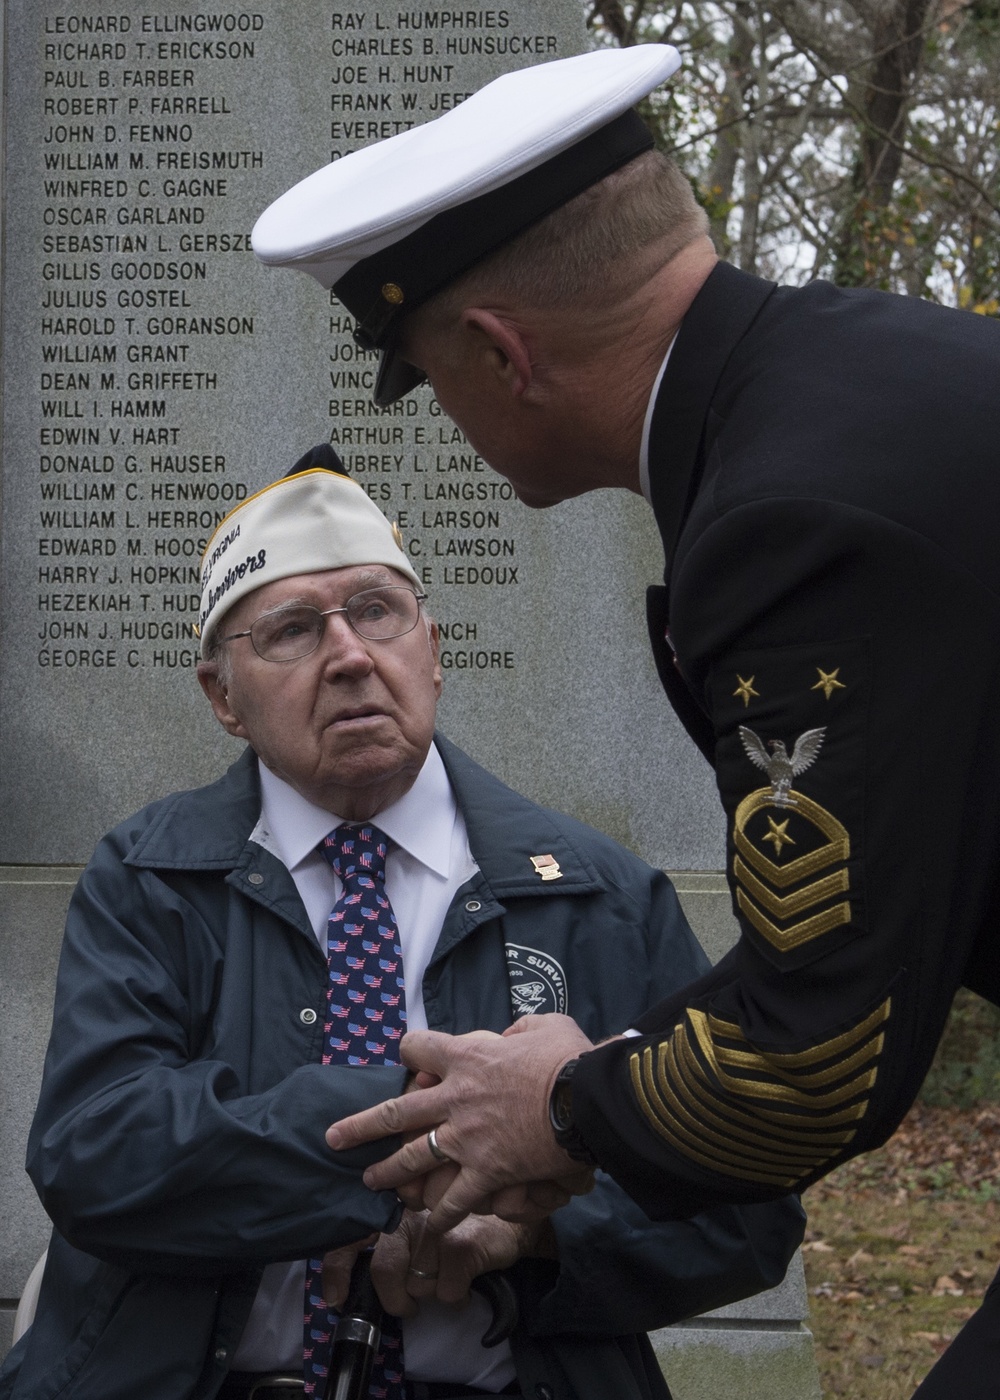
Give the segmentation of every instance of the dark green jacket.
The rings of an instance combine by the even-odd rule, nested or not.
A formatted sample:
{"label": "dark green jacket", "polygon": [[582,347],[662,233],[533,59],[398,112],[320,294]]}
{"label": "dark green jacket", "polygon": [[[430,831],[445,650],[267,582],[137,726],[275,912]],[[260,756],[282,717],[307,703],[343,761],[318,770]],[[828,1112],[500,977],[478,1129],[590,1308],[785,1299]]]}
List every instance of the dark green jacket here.
{"label": "dark green jacket", "polygon": [[[362,1186],[359,1168],[377,1152],[331,1155],[322,1137],[330,1121],[402,1090],[403,1070],[320,1066],[321,1028],[325,989],[325,963],[288,870],[249,838],[261,810],[256,760],[249,750],[217,783],[152,804],[102,840],[73,897],[59,972],[53,1033],[28,1154],[30,1172],[55,1228],[36,1321],[0,1371],[1,1400],[210,1400],[237,1346],[263,1267],[392,1227],[398,1208],[393,1193],[372,1194]],[[424,999],[430,1026],[455,1032],[508,1026],[513,1014],[507,963],[537,953],[543,1009],[567,1009],[593,1037],[624,1029],[652,1000],[703,972],[705,965],[667,880],[605,837],[520,798],[443,740],[439,741],[480,870],[455,896],[425,978]],[[796,1203],[717,1212],[676,1226],[654,1226],[608,1177],[595,1190],[555,1215],[561,1262],[523,1261],[513,1271],[524,1318],[512,1345],[526,1394],[547,1383],[555,1400],[654,1400],[667,1394],[642,1332],[778,1283],[802,1230]],[[542,883],[529,857],[553,854],[563,877]]]}

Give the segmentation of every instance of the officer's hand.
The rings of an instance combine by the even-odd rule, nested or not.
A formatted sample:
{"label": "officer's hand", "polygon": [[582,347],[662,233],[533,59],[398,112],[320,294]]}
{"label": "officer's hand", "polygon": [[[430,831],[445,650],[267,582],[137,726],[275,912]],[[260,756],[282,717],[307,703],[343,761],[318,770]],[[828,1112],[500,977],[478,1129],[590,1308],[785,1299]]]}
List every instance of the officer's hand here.
{"label": "officer's hand", "polygon": [[396,1132],[415,1135],[396,1153],[365,1171],[365,1182],[371,1189],[401,1188],[439,1166],[428,1144],[427,1129],[436,1128],[436,1145],[462,1168],[433,1208],[428,1227],[443,1233],[472,1211],[488,1208],[495,1191],[519,1183],[555,1181],[564,1186],[580,1177],[579,1166],[556,1144],[548,1118],[548,1100],[557,1071],[569,1060],[594,1047],[569,1016],[551,1015],[534,1018],[532,1028],[502,1037],[475,1035],[454,1037],[431,1031],[411,1033],[402,1039],[401,1057],[411,1068],[439,1076],[440,1084],[381,1104],[331,1126],[327,1133],[328,1146],[341,1151]]}
{"label": "officer's hand", "polygon": [[538,1223],[569,1202],[574,1195],[588,1194],[594,1187],[595,1181],[593,1169],[581,1165],[577,1171],[559,1180],[551,1180],[508,1186],[493,1194],[488,1202],[488,1211],[505,1220],[516,1223]]}

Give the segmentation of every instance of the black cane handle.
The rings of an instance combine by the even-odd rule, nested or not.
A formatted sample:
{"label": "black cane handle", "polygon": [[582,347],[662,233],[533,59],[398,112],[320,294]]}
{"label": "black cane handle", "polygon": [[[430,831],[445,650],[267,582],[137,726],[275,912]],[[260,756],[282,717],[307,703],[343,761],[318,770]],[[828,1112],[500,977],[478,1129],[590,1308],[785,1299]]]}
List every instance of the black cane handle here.
{"label": "black cane handle", "polygon": [[342,1317],[354,1316],[371,1320],[380,1326],[384,1311],[371,1277],[371,1266],[373,1251],[370,1247],[359,1254],[352,1269],[347,1296],[344,1305],[339,1311]]}
{"label": "black cane handle", "polygon": [[487,1348],[494,1347],[509,1339],[518,1322],[519,1310],[517,1298],[511,1283],[505,1273],[498,1271],[490,1271],[476,1277],[471,1284],[471,1288],[482,1296],[491,1306],[493,1314],[491,1323],[481,1338],[481,1344]]}

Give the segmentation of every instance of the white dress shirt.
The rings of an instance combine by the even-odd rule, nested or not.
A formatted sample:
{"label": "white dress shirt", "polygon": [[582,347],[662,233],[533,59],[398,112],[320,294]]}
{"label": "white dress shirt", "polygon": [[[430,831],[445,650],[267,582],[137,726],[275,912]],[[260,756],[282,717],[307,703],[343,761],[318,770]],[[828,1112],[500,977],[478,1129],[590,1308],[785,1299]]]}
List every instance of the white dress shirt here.
{"label": "white dress shirt", "polygon": [[[432,745],[421,771],[405,795],[379,813],[373,822],[390,838],[386,864],[386,891],[397,920],[403,957],[408,1030],[427,1027],[422,994],[423,977],[455,893],[478,868],[469,848],[466,828],[437,748]],[[341,892],[341,883],[317,846],[343,819],[315,805],[260,763],[262,811],[251,838],[287,866],[325,957],[328,917]],[[515,1378],[509,1345],[486,1350],[478,1343],[490,1320],[489,1306],[475,1293],[467,1307],[457,1310],[432,1300],[421,1301],[418,1317],[403,1320],[403,1344],[406,1374],[413,1380],[447,1381],[497,1392]],[[234,1369],[244,1371],[299,1370],[302,1363],[302,1327],[305,1263],[268,1265],[233,1362]]]}
{"label": "white dress shirt", "polygon": [[669,345],[654,382],[646,410],[640,448],[639,469],[640,485],[642,493],[647,502],[652,506],[649,469],[649,444],[652,420],[656,402],[664,374],[677,337],[676,333]]}
{"label": "white dress shirt", "polygon": [[[640,486],[643,495],[648,504],[652,506],[649,469],[649,444],[652,420],[659,391],[666,368],[677,337],[676,332],[670,343],[653,384],[646,411],[640,447],[639,468]],[[626,1038],[638,1038],[642,1033],[631,1027],[621,1033]]]}

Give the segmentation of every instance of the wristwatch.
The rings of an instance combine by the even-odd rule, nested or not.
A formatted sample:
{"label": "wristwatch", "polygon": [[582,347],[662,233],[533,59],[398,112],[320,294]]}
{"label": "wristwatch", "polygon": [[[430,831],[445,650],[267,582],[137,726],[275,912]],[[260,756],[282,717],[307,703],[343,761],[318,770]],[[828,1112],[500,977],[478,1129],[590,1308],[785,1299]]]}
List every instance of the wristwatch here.
{"label": "wristwatch", "polygon": [[554,1082],[549,1101],[549,1119],[557,1144],[573,1159],[589,1166],[596,1166],[597,1163],[584,1142],[575,1124],[572,1109],[572,1079],[579,1062],[577,1058],[567,1062],[558,1073]]}

